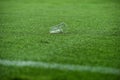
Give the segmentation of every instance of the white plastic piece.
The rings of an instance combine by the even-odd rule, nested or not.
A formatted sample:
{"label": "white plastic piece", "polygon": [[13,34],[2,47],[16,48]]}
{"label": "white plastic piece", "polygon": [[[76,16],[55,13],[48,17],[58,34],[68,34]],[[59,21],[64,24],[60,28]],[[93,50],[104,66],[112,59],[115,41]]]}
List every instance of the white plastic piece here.
{"label": "white plastic piece", "polygon": [[62,22],[62,23],[59,24],[54,26],[50,29],[50,33],[52,34],[63,33],[63,31],[62,27],[66,26],[64,25],[66,24]]}

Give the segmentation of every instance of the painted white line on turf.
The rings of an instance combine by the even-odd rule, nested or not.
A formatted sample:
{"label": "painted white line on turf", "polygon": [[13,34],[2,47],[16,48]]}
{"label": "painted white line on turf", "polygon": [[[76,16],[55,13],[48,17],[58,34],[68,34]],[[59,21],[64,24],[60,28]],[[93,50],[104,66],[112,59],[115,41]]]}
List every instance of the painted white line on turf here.
{"label": "painted white line on turf", "polygon": [[66,64],[52,63],[41,62],[31,61],[17,61],[3,60],[0,59],[0,64],[3,65],[8,66],[12,66],[25,67],[25,66],[30,67],[35,67],[48,68],[52,69],[65,70],[75,71],[79,71],[84,72],[82,71],[91,72],[96,72],[106,74],[116,74],[120,75],[120,69],[111,68],[107,67],[102,67],[88,66],[76,65],[70,64]]}

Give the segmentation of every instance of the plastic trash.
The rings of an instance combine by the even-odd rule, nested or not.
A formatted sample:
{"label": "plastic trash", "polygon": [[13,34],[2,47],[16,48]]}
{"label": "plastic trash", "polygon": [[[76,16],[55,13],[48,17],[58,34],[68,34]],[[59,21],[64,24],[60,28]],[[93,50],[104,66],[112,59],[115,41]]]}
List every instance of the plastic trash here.
{"label": "plastic trash", "polygon": [[50,29],[50,33],[53,34],[59,33],[63,33],[63,27],[65,27],[67,25],[63,22],[59,24],[54,26]]}

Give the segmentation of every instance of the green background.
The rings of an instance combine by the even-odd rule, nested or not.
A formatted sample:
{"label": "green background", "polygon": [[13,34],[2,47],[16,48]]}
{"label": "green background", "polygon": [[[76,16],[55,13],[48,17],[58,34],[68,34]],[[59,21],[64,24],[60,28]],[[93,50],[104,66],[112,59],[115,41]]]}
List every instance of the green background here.
{"label": "green background", "polygon": [[[10,60],[33,61],[52,63],[69,64],[79,65],[92,66],[97,66],[117,68],[120,69],[120,0],[0,0],[0,59]],[[119,75],[105,74],[86,72],[71,71],[40,68],[36,68],[26,67],[22,68],[18,67],[11,67],[0,65],[0,79],[3,80],[118,80],[120,79]],[[65,28],[65,32],[61,34],[50,34],[49,31],[50,27],[60,23],[63,22],[67,24]]]}

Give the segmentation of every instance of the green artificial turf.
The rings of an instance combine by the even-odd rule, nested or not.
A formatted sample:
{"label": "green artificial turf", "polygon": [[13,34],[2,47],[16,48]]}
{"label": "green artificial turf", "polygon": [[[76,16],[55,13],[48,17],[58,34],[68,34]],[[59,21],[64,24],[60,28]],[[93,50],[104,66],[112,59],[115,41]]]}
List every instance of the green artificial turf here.
{"label": "green artificial turf", "polygon": [[[120,0],[0,0],[0,59],[11,60],[40,61],[50,63],[75,64],[74,65],[97,66],[116,68],[120,69]],[[120,79],[119,75],[104,74],[88,72],[66,71],[62,71],[53,69],[37,68],[26,67],[22,68],[16,67],[11,67],[0,65],[0,79],[3,80],[116,80]],[[50,27],[63,22],[67,24],[64,33],[60,34],[50,34],[49,31]]]}

